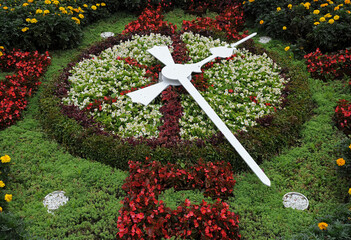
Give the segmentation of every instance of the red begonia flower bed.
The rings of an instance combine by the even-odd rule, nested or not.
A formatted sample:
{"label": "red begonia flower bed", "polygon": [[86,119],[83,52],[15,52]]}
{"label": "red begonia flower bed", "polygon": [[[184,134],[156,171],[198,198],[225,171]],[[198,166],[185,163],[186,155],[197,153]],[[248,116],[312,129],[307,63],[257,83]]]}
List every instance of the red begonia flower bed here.
{"label": "red begonia flower bed", "polygon": [[0,69],[5,72],[14,72],[14,74],[6,76],[5,79],[0,81],[0,129],[3,129],[13,124],[21,118],[21,113],[26,107],[28,103],[28,99],[38,87],[41,83],[39,80],[46,70],[51,61],[49,57],[49,53],[41,54],[36,51],[34,52],[24,52],[14,49],[14,50],[6,52],[0,57]]}
{"label": "red begonia flower bed", "polygon": [[[173,236],[190,239],[240,239],[239,228],[238,226],[239,220],[237,215],[229,210],[229,205],[219,198],[225,199],[232,195],[235,182],[230,164],[222,162],[216,163],[209,162],[205,163],[200,159],[197,164],[183,168],[178,165],[167,163],[169,164],[163,165],[159,162],[155,161],[145,163],[135,162],[129,162],[129,176],[122,188],[128,194],[124,201],[117,224],[119,230],[117,237],[121,239],[160,239],[163,237],[167,239]],[[197,205],[192,204],[187,198],[176,210],[169,209],[162,200],[158,200],[158,196],[164,191],[172,187],[177,190],[199,189],[203,191],[205,196],[211,197],[218,200],[213,204],[209,204],[203,200],[201,204]]]}

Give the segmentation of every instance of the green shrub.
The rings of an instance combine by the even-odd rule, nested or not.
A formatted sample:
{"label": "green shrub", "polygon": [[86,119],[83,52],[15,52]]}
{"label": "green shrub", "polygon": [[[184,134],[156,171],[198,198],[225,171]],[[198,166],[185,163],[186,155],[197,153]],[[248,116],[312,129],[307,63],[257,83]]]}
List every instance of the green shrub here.
{"label": "green shrub", "polygon": [[335,51],[349,47],[351,36],[351,5],[349,1],[337,0],[329,3],[323,3],[316,1],[301,2],[296,0],[287,0],[283,1],[271,0],[266,0],[260,1],[250,0],[245,2],[244,6],[248,17],[252,17],[256,25],[270,36],[283,39],[288,40],[304,48],[309,51],[319,48],[323,51]]}
{"label": "green shrub", "polygon": [[[73,2],[66,0],[59,1],[55,0],[35,0],[23,1],[9,0],[1,2],[0,13],[0,29],[2,29],[2,33],[0,36],[0,43],[9,49],[14,47],[18,49],[27,50],[65,49],[74,47],[78,45],[82,38],[82,27],[104,17],[108,16],[110,10],[112,12],[119,8],[115,1],[110,0],[106,2],[99,2],[86,0],[77,2]],[[112,5],[110,9],[109,3]]]}

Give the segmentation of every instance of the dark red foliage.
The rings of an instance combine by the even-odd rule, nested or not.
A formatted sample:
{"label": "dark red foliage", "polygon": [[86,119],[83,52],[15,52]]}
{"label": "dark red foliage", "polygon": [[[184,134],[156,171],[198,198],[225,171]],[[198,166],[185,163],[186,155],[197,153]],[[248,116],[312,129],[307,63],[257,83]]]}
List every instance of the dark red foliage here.
{"label": "dark red foliage", "polygon": [[336,52],[338,53],[328,54],[323,54],[318,47],[315,52],[311,52],[303,57],[306,59],[308,70],[314,78],[318,78],[324,80],[328,78],[334,79],[341,78],[345,75],[351,76],[351,53],[347,49]]}
{"label": "dark red foliage", "polygon": [[[231,167],[229,163],[204,163],[200,160],[197,164],[183,168],[173,164],[168,164],[164,166],[159,162],[154,161],[143,164],[139,162],[129,162],[130,174],[122,188],[129,195],[124,199],[123,204],[117,224],[119,232],[116,236],[120,239],[160,239],[163,237],[168,239],[174,236],[190,239],[240,239],[239,229],[238,225],[239,221],[238,216],[234,213],[229,211],[229,205],[218,198],[221,197],[225,198],[231,195],[235,184]],[[212,197],[218,200],[213,204],[209,204],[204,201],[198,205],[193,205],[188,199],[175,210],[171,210],[163,202],[158,200],[158,197],[162,191],[173,187],[175,190],[194,189],[200,189],[204,191],[204,195]]]}
{"label": "dark red foliage", "polygon": [[180,132],[179,121],[183,114],[183,110],[180,101],[178,93],[174,89],[173,87],[169,87],[162,92],[162,100],[164,104],[160,109],[160,111],[163,115],[160,120],[164,124],[159,127],[160,134],[159,132],[159,141],[161,145],[167,146],[171,146],[177,144],[180,140]]}
{"label": "dark red foliage", "polygon": [[334,119],[338,128],[343,131],[348,135],[350,135],[351,133],[351,102],[348,101],[343,99],[340,99],[336,108],[335,111]]}
{"label": "dark red foliage", "polygon": [[20,119],[22,111],[27,107],[28,99],[38,87],[42,83],[38,80],[45,72],[48,66],[51,62],[48,52],[41,54],[36,51],[34,52],[23,52],[14,49],[8,53],[6,50],[0,58],[0,69],[5,72],[8,71],[14,71],[14,74],[6,76],[5,79],[0,81],[0,129],[3,129],[13,124]]}

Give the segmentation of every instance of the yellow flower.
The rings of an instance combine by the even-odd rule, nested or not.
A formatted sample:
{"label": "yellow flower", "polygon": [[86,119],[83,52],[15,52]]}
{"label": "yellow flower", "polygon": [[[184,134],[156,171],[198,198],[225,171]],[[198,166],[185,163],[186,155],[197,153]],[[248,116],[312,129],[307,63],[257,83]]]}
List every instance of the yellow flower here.
{"label": "yellow flower", "polygon": [[254,2],[256,0],[249,0],[249,2]]}
{"label": "yellow flower", "polygon": [[76,22],[76,24],[80,24],[80,20],[78,18],[74,17],[70,18]]}
{"label": "yellow flower", "polygon": [[31,18],[31,23],[37,23],[38,22],[34,17],[32,20]]}
{"label": "yellow flower", "polygon": [[340,9],[340,7],[338,6],[334,8],[334,11],[336,11]]}
{"label": "yellow flower", "polygon": [[32,3],[34,1],[32,0],[28,0],[29,3]]}
{"label": "yellow flower", "polygon": [[313,13],[314,14],[318,15],[320,12],[319,10],[314,10]]}
{"label": "yellow flower", "polygon": [[3,54],[0,50],[0,57],[4,55]]}
{"label": "yellow flower", "polygon": [[83,7],[87,8],[89,6],[86,4],[84,4]]}
{"label": "yellow flower", "polygon": [[79,13],[79,9],[76,8],[72,10],[75,11],[73,12]]}
{"label": "yellow flower", "polygon": [[317,2],[319,0],[314,0],[314,2]]}
{"label": "yellow flower", "polygon": [[288,28],[285,26],[284,25],[282,29],[285,30]]}
{"label": "yellow flower", "polygon": [[292,9],[292,4],[289,4],[287,7],[290,9]]}
{"label": "yellow flower", "polygon": [[90,7],[92,8],[90,9],[96,10],[98,8],[94,5]]}
{"label": "yellow flower", "polygon": [[334,22],[333,18],[332,20],[331,18],[328,22],[329,24],[333,24]]}
{"label": "yellow flower", "polygon": [[[0,46],[0,49],[4,50],[4,47],[2,46]],[[351,150],[351,146],[350,144],[350,148]]]}
{"label": "yellow flower", "polygon": [[73,7],[71,6],[66,7],[71,10],[73,10]]}
{"label": "yellow flower", "polygon": [[25,7],[29,5],[28,3],[23,3],[23,5],[21,6]]}
{"label": "yellow flower", "polygon": [[351,148],[351,143],[349,146],[350,150]]}
{"label": "yellow flower", "polygon": [[334,18],[334,20],[339,20],[340,17],[337,15],[335,15]]}
{"label": "yellow flower", "polygon": [[316,25],[316,26],[320,24],[319,22],[315,22],[314,25]]}
{"label": "yellow flower", "polygon": [[351,11],[347,11],[348,14],[351,14]]}
{"label": "yellow flower", "polygon": [[348,192],[351,196],[351,188],[349,188]]}
{"label": "yellow flower", "polygon": [[57,5],[61,2],[58,1],[53,1],[54,4]]}
{"label": "yellow flower", "polygon": [[277,12],[281,11],[281,8],[279,7],[277,7]]}
{"label": "yellow flower", "polygon": [[337,165],[339,166],[343,166],[345,164],[345,160],[342,158],[340,158],[336,160]]}
{"label": "yellow flower", "polygon": [[320,222],[319,224],[318,222],[318,227],[322,230],[326,230],[328,226],[328,224],[324,222]]}
{"label": "yellow flower", "polygon": [[290,46],[288,46],[283,49],[286,51],[288,51],[290,48]]}
{"label": "yellow flower", "polygon": [[327,15],[324,15],[325,18],[329,18],[333,16],[329,13],[325,14]]}
{"label": "yellow flower", "polygon": [[41,14],[43,11],[41,9],[37,9],[36,12],[36,14]]}
{"label": "yellow flower", "polygon": [[4,211],[3,210],[1,206],[0,208],[0,212]]}
{"label": "yellow flower", "polygon": [[6,10],[9,8],[6,6],[4,6],[3,9]]}
{"label": "yellow flower", "polygon": [[26,18],[26,22],[31,22],[31,19],[30,18]]}
{"label": "yellow flower", "polygon": [[45,14],[49,14],[51,12],[48,10],[44,10],[43,14],[44,12],[44,16]]}
{"label": "yellow flower", "polygon": [[345,4],[350,4],[351,2],[350,0],[345,0],[345,2],[344,0]]}
{"label": "yellow flower", "polygon": [[322,17],[318,20],[320,20],[320,22],[322,22],[326,21],[324,17]]}
{"label": "yellow flower", "polygon": [[324,7],[328,6],[328,3],[323,3],[325,4],[321,4],[320,7]]}
{"label": "yellow flower", "polygon": [[23,28],[21,28],[23,29],[20,31],[25,32],[30,29],[27,27]]}
{"label": "yellow flower", "polygon": [[242,5],[243,3],[243,6],[246,2],[247,1],[243,1]]}
{"label": "yellow flower", "polygon": [[45,4],[51,4],[51,1],[49,0],[45,0]]}
{"label": "yellow flower", "polygon": [[5,187],[5,183],[2,181],[0,181],[0,188],[1,188]]}
{"label": "yellow flower", "polygon": [[6,194],[4,200],[8,202],[10,202],[12,199],[12,194]]}
{"label": "yellow flower", "polygon": [[105,3],[101,3],[101,6],[106,6],[106,4]]}
{"label": "yellow flower", "polygon": [[261,19],[259,23],[262,25],[264,23],[263,19],[262,21]]}
{"label": "yellow flower", "polygon": [[10,162],[11,159],[9,155],[5,155],[0,158],[2,163],[6,163]]}
{"label": "yellow flower", "polygon": [[98,4],[97,2],[96,6],[100,6],[99,2]]}
{"label": "yellow flower", "polygon": [[79,16],[79,18],[83,19],[84,17],[84,15],[82,14],[77,15]]}

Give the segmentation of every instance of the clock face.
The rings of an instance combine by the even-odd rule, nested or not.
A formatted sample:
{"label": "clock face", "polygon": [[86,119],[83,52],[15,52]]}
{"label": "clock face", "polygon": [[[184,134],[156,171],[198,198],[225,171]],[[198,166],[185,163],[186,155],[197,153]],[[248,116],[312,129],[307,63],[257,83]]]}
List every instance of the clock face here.
{"label": "clock face", "polygon": [[[178,41],[174,41],[175,37],[153,34],[142,36],[134,35],[130,40],[121,42],[113,47],[103,51],[97,56],[93,56],[78,63],[71,71],[71,75],[68,79],[70,86],[67,96],[61,100],[64,104],[77,106],[82,110],[86,110],[96,121],[101,122],[105,131],[110,131],[122,137],[134,137],[157,138],[165,117],[164,112],[159,110],[167,103],[167,98],[162,96],[158,97],[146,106],[137,103],[133,103],[126,93],[154,84],[158,81],[158,74],[163,66],[159,61],[146,51],[154,46],[166,45],[175,58],[186,59],[182,64],[198,62],[211,55],[209,49],[214,47],[225,46],[226,42],[186,32],[177,36]],[[255,120],[273,112],[278,109],[281,101],[281,92],[287,80],[279,75],[280,69],[272,60],[265,55],[255,55],[244,49],[234,51],[233,55],[229,58],[206,64],[202,69],[202,73],[192,75],[194,85],[232,132],[245,131],[257,124]],[[179,133],[181,138],[185,139],[208,138],[218,131],[212,122],[200,108],[191,96],[180,86],[169,90],[178,94],[182,112],[179,121]]]}

